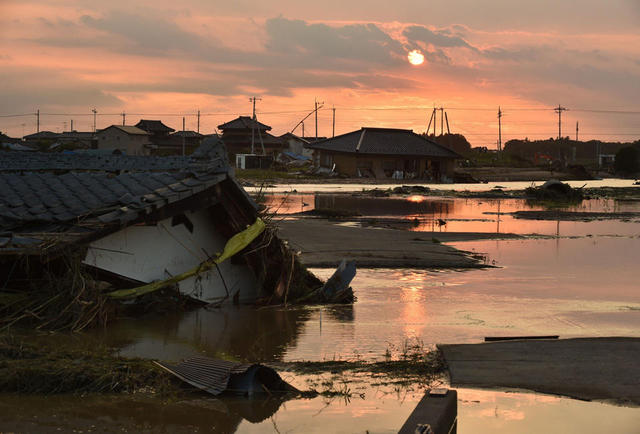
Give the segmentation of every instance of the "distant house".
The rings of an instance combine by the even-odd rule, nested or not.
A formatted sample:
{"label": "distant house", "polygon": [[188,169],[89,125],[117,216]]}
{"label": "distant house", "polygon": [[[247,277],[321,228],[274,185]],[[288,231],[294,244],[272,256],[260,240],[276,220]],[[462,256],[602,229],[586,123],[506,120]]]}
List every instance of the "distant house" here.
{"label": "distant house", "polygon": [[452,180],[455,160],[462,157],[453,151],[409,130],[403,129],[379,128],[364,127],[358,130],[307,145],[313,152],[316,165],[345,175],[357,177],[392,178],[404,179],[417,178],[438,181]]}
{"label": "distant house", "polygon": [[112,125],[96,133],[97,143],[97,149],[119,151],[128,155],[149,155],[152,144],[149,138],[149,133],[141,129],[134,126],[130,126]]}
{"label": "distant house", "polygon": [[287,147],[281,139],[268,133],[271,129],[271,127],[251,118],[247,116],[241,116],[233,120],[218,126],[222,133],[222,139],[227,147],[229,152],[231,161],[235,161],[235,155],[251,153],[261,154],[263,145],[265,154],[274,156]]}
{"label": "distant house", "polygon": [[150,138],[153,142],[154,139],[166,137],[171,133],[175,131],[174,129],[164,124],[159,120],[148,120],[142,119],[134,126],[141,129],[150,134]]}
{"label": "distant house", "polygon": [[9,136],[4,134],[5,133],[0,132],[0,143],[2,144],[15,143],[19,143],[21,140],[18,138],[13,138]]}
{"label": "distant house", "polygon": [[288,132],[280,136],[279,139],[284,143],[286,147],[286,151],[290,152],[294,154],[306,156],[311,157],[313,153],[312,150],[305,147],[311,143],[308,139],[298,136],[292,133]]}
{"label": "distant house", "polygon": [[59,134],[51,131],[39,131],[39,132],[23,136],[23,141],[25,145],[33,147],[47,147],[57,142]]}
{"label": "distant house", "polygon": [[187,130],[183,131],[177,131],[169,135],[169,140],[158,144],[158,148],[155,152],[162,155],[168,155],[172,154],[177,155],[181,155],[184,147],[184,151],[185,155],[190,155],[194,150],[198,148],[206,136],[195,131]]}

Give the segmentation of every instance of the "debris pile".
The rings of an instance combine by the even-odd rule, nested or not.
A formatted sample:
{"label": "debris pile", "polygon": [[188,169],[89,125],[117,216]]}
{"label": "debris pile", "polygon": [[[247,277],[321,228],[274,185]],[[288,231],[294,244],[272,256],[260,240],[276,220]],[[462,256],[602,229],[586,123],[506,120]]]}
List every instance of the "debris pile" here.
{"label": "debris pile", "polygon": [[578,202],[583,200],[584,196],[583,191],[583,187],[579,188],[572,188],[569,184],[561,182],[557,180],[550,180],[538,187],[533,186],[526,189],[525,193],[529,198],[537,200],[557,201],[568,202]]}

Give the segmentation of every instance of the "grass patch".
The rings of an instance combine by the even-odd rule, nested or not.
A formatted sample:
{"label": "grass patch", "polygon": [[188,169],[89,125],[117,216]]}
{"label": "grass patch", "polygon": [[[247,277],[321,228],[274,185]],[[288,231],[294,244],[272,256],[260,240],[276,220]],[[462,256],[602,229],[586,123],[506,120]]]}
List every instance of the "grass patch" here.
{"label": "grass patch", "polygon": [[352,375],[367,374],[378,378],[378,384],[417,384],[426,385],[441,377],[446,369],[446,364],[439,350],[427,350],[421,341],[417,340],[415,342],[405,341],[399,349],[390,345],[385,354],[384,360],[370,361],[365,361],[358,358],[354,360],[302,361],[286,363],[285,368],[295,373],[301,374],[316,375],[330,373],[336,375],[348,374]]}
{"label": "grass patch", "polygon": [[0,336],[0,392],[7,392],[28,394],[91,393],[128,393],[145,392],[165,394],[178,391],[179,387],[171,383],[171,376],[149,360],[124,358],[114,355],[113,350],[106,347],[67,341],[63,341],[62,336],[48,335],[22,337],[4,334]]}

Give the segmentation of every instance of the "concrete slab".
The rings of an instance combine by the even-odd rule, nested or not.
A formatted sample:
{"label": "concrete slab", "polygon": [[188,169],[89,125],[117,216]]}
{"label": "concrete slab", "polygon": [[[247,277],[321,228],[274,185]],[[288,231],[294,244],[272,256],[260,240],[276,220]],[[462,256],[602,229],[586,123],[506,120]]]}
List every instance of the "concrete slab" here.
{"label": "concrete slab", "polygon": [[502,238],[512,238],[517,236],[510,234],[476,233],[418,232],[399,230],[343,226],[321,219],[303,219],[299,220],[287,220],[278,222],[279,234],[291,243],[292,247],[301,251],[301,260],[306,266],[335,268],[343,258],[356,261],[358,267],[383,268],[481,268],[486,264],[467,253],[440,243],[447,242]]}
{"label": "concrete slab", "polygon": [[452,386],[493,387],[526,389],[538,392],[561,395],[587,400],[600,400],[635,406],[640,404],[640,338],[589,338],[577,339],[508,341],[474,344],[438,345],[448,363]]}

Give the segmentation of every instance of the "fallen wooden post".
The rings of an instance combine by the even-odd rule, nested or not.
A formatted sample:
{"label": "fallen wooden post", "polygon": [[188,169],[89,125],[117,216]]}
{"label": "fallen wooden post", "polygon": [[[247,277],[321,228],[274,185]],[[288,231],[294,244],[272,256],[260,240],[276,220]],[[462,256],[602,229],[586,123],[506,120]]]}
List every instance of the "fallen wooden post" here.
{"label": "fallen wooden post", "polygon": [[455,434],[457,431],[457,390],[436,389],[430,391],[425,394],[407,420],[399,431],[399,434]]}

